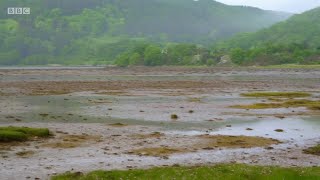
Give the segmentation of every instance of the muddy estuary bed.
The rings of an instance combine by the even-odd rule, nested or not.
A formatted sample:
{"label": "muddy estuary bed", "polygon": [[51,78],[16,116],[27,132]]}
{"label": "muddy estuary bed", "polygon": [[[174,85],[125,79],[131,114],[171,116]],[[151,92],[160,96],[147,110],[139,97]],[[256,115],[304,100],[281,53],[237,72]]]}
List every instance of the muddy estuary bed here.
{"label": "muddy estuary bed", "polygon": [[[188,165],[203,165],[221,163],[240,163],[266,165],[295,166],[320,166],[319,156],[302,153],[304,149],[320,143],[320,112],[316,109],[320,100],[320,69],[302,69],[284,70],[195,68],[191,70],[187,68],[160,68],[152,69],[145,68],[120,69],[116,68],[82,69],[39,69],[0,69],[0,126],[20,126],[48,128],[53,135],[48,138],[41,138],[26,142],[12,143],[0,143],[0,179],[26,179],[35,178],[48,179],[50,176],[68,171],[75,172],[79,171],[84,172],[100,169],[108,170],[116,169],[148,168],[153,166]],[[258,91],[289,91],[309,93],[308,97],[276,97],[247,97],[240,94]],[[260,103],[271,105],[293,100],[299,101],[299,105],[273,108],[234,108],[235,105],[242,106]],[[309,105],[301,104],[300,100],[306,101]],[[313,106],[312,111],[309,104]]]}

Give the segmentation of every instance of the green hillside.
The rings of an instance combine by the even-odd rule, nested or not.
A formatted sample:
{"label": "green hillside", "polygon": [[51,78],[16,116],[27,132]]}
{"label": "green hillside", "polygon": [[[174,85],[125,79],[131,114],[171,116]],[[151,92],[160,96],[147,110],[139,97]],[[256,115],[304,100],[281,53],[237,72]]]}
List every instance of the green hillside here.
{"label": "green hillside", "polygon": [[[195,1],[191,0],[133,0],[127,1],[109,0],[11,0],[9,1],[0,1],[1,10],[0,15],[0,65],[6,65],[27,64],[31,65],[44,64],[102,64],[111,63],[118,55],[139,44],[146,42],[158,43],[162,46],[170,42],[187,43],[193,43],[207,45],[240,32],[252,32],[288,18],[291,14],[269,11],[264,11],[256,8],[233,6],[229,6],[210,0]],[[31,15],[6,15],[6,7],[31,7]]]}
{"label": "green hillside", "polygon": [[320,8],[316,8],[302,14],[296,15],[283,22],[278,23],[269,28],[261,30],[255,33],[240,34],[229,40],[218,44],[215,47],[218,51],[229,52],[232,56],[233,61],[239,64],[247,65],[248,64],[259,64],[257,65],[272,64],[297,63],[304,64],[320,64]]}

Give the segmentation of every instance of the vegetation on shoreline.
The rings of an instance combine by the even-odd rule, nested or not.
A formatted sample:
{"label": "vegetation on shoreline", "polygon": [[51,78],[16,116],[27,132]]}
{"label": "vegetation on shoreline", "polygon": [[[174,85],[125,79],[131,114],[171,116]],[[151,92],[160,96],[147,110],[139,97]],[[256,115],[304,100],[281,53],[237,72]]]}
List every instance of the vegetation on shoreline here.
{"label": "vegetation on shoreline", "polygon": [[231,108],[246,109],[262,109],[279,108],[287,108],[294,107],[292,108],[299,107],[305,107],[311,110],[320,110],[320,101],[315,101],[303,99],[298,99],[294,100],[286,100],[281,102],[273,103],[258,103],[247,105],[238,105],[230,106]]}
{"label": "vegetation on shoreline", "polygon": [[36,137],[46,137],[50,136],[50,133],[48,129],[46,128],[37,128],[19,127],[15,127],[12,126],[8,127],[0,127],[0,142],[6,142],[21,141],[25,141],[31,138]]}
{"label": "vegetation on shoreline", "polygon": [[260,66],[256,68],[267,69],[320,69],[320,63],[319,65],[315,64],[314,65],[310,64],[309,65],[307,64],[280,64],[282,65],[277,65],[261,66]]}
{"label": "vegetation on shoreline", "polygon": [[118,170],[108,171],[96,171],[85,174],[80,172],[76,173],[67,173],[60,175],[52,177],[52,180],[82,180],[105,179],[152,179],[156,180],[165,179],[184,179],[189,180],[216,179],[253,179],[257,180],[274,179],[281,179],[304,180],[315,180],[319,179],[320,175],[320,167],[300,168],[284,168],[280,167],[260,166],[254,166],[239,164],[220,164],[222,165],[210,166],[182,167],[178,166],[170,167],[160,167],[144,170],[139,169],[137,170],[130,170],[122,171]]}

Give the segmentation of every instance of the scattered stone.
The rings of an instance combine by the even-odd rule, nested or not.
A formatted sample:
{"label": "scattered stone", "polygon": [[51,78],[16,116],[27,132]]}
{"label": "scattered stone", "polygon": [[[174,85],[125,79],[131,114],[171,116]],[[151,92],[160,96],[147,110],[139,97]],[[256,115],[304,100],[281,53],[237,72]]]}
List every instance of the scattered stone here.
{"label": "scattered stone", "polygon": [[271,147],[267,147],[264,149],[269,150],[273,150],[275,148]]}
{"label": "scattered stone", "polygon": [[285,119],[285,116],[279,115],[274,116],[280,119]]}
{"label": "scattered stone", "polygon": [[180,117],[177,116],[179,115],[173,114],[171,115],[171,119],[176,120]]}

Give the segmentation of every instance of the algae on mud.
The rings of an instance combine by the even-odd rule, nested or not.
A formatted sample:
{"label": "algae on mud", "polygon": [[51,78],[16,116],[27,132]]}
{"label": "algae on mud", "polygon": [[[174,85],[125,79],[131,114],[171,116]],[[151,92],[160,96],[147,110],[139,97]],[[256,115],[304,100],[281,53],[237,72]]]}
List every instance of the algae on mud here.
{"label": "algae on mud", "polygon": [[134,150],[130,152],[127,153],[132,154],[134,154],[142,156],[152,156],[161,157],[171,155],[176,153],[180,153],[187,152],[187,151],[182,149],[176,148],[158,147],[154,147],[150,148],[143,148]]}
{"label": "algae on mud", "polygon": [[74,148],[78,147],[86,143],[91,142],[93,143],[96,142],[100,141],[101,137],[99,136],[95,136],[84,134],[82,135],[65,135],[61,137],[56,139],[54,142],[50,142],[43,144],[42,143],[42,147],[53,148],[59,148],[63,149]]}
{"label": "algae on mud", "polygon": [[[281,141],[274,139],[261,137],[251,136],[238,136],[216,135],[198,135],[200,136],[195,136],[191,139],[196,140],[190,144],[186,143],[186,144],[180,147],[175,147],[171,146],[167,147],[147,147],[133,150],[128,154],[133,154],[145,156],[168,156],[173,154],[193,152],[200,150],[211,150],[217,148],[227,148],[231,149],[236,148],[243,148],[264,147],[281,143]],[[164,136],[161,134],[156,134],[153,136],[149,135],[149,137],[158,137]]]}
{"label": "algae on mud", "polygon": [[320,102],[319,100],[315,100],[299,99],[294,99],[292,100],[288,100],[275,103],[274,102],[270,103],[258,103],[246,105],[236,105],[230,106],[231,108],[246,109],[264,109],[281,108],[290,108],[305,107],[309,109],[310,110],[319,110],[320,108]]}
{"label": "algae on mud", "polygon": [[21,152],[17,152],[16,155],[22,158],[26,158],[30,157],[36,153],[33,151],[19,151]]}
{"label": "algae on mud", "polygon": [[200,135],[199,137],[204,140],[203,142],[198,145],[198,147],[217,148],[222,148],[220,147],[229,148],[244,148],[261,147],[278,144],[282,143],[281,142],[281,141],[274,139],[261,137],[251,136],[237,136],[217,135],[214,136],[210,135]]}
{"label": "algae on mud", "polygon": [[133,137],[141,139],[156,138],[160,138],[164,136],[165,136],[165,134],[160,132],[153,132],[149,134],[137,134],[133,135]]}
{"label": "algae on mud", "polygon": [[309,148],[304,150],[303,152],[307,154],[310,154],[320,156],[320,144],[317,145],[313,147],[311,147]]}
{"label": "algae on mud", "polygon": [[251,92],[247,93],[243,93],[240,95],[247,97],[272,97],[285,98],[289,98],[306,97],[310,97],[311,95],[310,93],[302,92]]}

